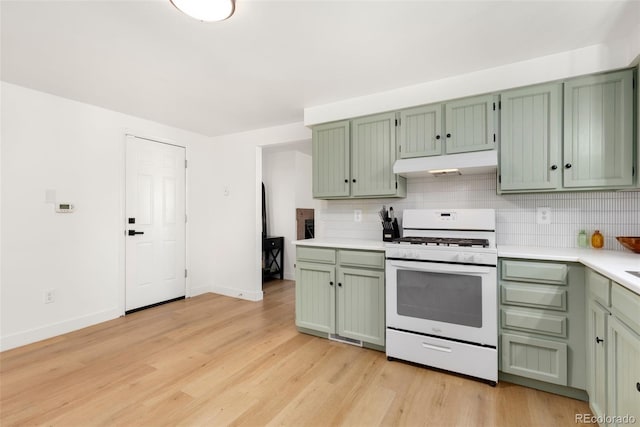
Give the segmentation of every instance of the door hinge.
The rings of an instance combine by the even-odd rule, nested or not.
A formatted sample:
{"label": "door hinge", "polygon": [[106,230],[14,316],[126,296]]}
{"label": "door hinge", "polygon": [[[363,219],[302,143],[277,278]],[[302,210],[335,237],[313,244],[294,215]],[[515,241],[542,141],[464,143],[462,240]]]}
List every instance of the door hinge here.
{"label": "door hinge", "polygon": [[184,277],[187,278],[188,276],[188,272],[186,268],[184,272]]}
{"label": "door hinge", "polygon": [[633,166],[632,169],[632,176],[635,176],[635,166]]}
{"label": "door hinge", "polygon": [[498,104],[498,109],[501,110],[501,101],[499,101]]}
{"label": "door hinge", "polygon": [[635,89],[635,81],[636,83],[635,76],[632,80],[632,88]]}
{"label": "door hinge", "polygon": [[396,180],[395,187],[397,190],[398,188],[398,184]]}
{"label": "door hinge", "polygon": [[496,135],[494,132],[493,137],[493,142],[496,142]]}
{"label": "door hinge", "polygon": [[185,158],[185,170],[187,168],[187,164],[188,162]]}
{"label": "door hinge", "polygon": [[497,110],[496,109],[496,104],[497,103],[493,102],[493,111]]}
{"label": "door hinge", "polygon": [[395,125],[397,128],[400,124],[400,120],[399,119],[395,119]]}
{"label": "door hinge", "polygon": [[399,152],[403,152],[401,150],[402,146],[400,144],[399,146]]}
{"label": "door hinge", "polygon": [[501,183],[501,175],[498,175],[498,182]]}

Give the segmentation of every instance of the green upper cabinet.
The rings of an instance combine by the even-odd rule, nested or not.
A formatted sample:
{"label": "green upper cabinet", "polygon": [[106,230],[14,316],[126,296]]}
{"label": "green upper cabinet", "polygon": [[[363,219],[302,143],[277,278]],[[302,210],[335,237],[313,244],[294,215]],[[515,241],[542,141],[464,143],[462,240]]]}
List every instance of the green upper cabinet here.
{"label": "green upper cabinet", "polygon": [[346,197],[350,195],[350,123],[349,120],[315,126],[313,130],[312,148],[313,180],[313,196],[318,198],[331,197]]}
{"label": "green upper cabinet", "polygon": [[445,153],[449,154],[492,149],[495,148],[495,136],[493,122],[493,115],[494,95],[485,95],[476,97],[466,98],[456,101],[445,103]]}
{"label": "green upper cabinet", "polygon": [[633,70],[627,70],[596,76],[590,76],[565,82],[564,99],[564,187],[570,188],[593,187],[617,187],[632,186],[633,179]]}
{"label": "green upper cabinet", "polygon": [[400,158],[424,157],[442,154],[442,110],[442,104],[436,104],[403,110],[399,113],[400,119],[399,135],[400,141]]}
{"label": "green upper cabinet", "polygon": [[494,126],[495,118],[494,114],[496,98],[493,94],[462,99],[445,103],[428,105],[399,111],[400,123],[399,132],[400,158],[422,157],[493,149],[496,145],[496,139]]}
{"label": "green upper cabinet", "polygon": [[562,105],[562,84],[555,83],[508,91],[501,94],[501,117],[500,166],[500,190],[504,192],[512,190],[552,190],[558,188],[561,182],[561,149],[562,135],[561,131]]}
{"label": "green upper cabinet", "polygon": [[313,166],[313,197],[323,199],[393,197],[406,197],[406,178],[393,174],[393,165],[397,158],[395,113],[386,113],[357,119],[314,126],[312,146]]}
{"label": "green upper cabinet", "polygon": [[396,142],[395,113],[382,114],[355,119],[352,122],[352,151],[351,174],[351,187],[353,196],[394,196],[397,190],[397,183],[396,176],[393,172],[393,165],[396,159]]}

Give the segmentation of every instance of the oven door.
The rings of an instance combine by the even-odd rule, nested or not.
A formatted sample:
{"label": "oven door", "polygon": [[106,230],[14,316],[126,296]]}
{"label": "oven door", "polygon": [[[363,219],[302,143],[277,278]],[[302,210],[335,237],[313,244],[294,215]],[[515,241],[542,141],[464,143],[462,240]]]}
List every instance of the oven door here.
{"label": "oven door", "polygon": [[386,315],[387,327],[406,331],[458,340],[471,343],[490,346],[497,346],[497,284],[496,267],[399,260],[386,260]]}

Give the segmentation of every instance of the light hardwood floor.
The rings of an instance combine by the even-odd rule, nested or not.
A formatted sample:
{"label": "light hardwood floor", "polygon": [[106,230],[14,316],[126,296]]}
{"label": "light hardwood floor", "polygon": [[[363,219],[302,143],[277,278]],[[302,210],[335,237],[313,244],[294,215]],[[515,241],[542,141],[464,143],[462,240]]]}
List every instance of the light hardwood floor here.
{"label": "light hardwood floor", "polygon": [[272,281],[265,286],[265,299],[261,302],[250,302],[212,294],[207,294],[149,309],[78,331],[0,354],[0,426],[27,425],[80,426],[106,425],[141,426],[221,426],[226,425],[249,426],[276,425],[301,426],[367,426],[385,425],[418,426],[576,426],[575,414],[590,413],[586,403],[502,382],[494,388],[477,381],[400,362],[388,362],[384,354],[299,333],[294,326],[294,283],[289,281]]}

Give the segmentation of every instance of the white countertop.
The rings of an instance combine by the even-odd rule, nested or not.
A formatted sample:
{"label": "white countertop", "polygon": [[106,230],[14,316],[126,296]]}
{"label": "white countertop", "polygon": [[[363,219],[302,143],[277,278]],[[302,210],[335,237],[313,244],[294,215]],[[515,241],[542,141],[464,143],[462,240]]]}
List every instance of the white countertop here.
{"label": "white countertop", "polygon": [[636,293],[640,295],[640,279],[626,271],[640,271],[640,255],[627,251],[623,252],[598,249],[560,248],[527,247],[513,246],[504,246],[498,245],[498,257],[533,259],[555,261],[578,262],[606,276]]}
{"label": "white countertop", "polygon": [[377,240],[368,240],[340,238],[325,238],[323,239],[309,239],[293,241],[293,245],[307,246],[326,247],[348,249],[356,249],[364,250],[385,251],[385,242]]}
{"label": "white countertop", "polygon": [[[640,279],[626,271],[640,271],[640,255],[631,252],[613,251],[598,249],[529,247],[521,246],[508,246],[498,245],[498,257],[510,258],[533,259],[553,261],[578,262],[606,276],[636,293],[640,295]],[[364,250],[385,251],[385,242],[378,240],[368,240],[340,238],[325,238],[323,239],[311,239],[292,241],[294,245]]]}

